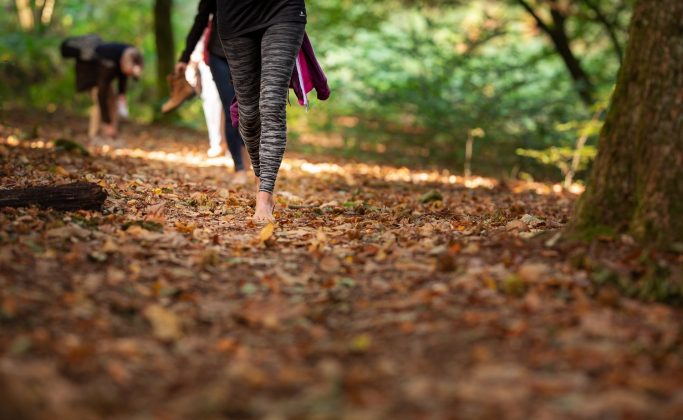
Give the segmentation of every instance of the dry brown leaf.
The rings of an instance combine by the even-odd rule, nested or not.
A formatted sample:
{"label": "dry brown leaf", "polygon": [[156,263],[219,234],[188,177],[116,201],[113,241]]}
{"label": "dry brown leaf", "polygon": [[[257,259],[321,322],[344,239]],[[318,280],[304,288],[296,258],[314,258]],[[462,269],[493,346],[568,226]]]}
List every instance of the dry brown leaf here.
{"label": "dry brown leaf", "polygon": [[162,202],[155,205],[148,206],[145,210],[147,220],[156,221],[162,223],[165,221],[165,215],[166,211],[165,207],[165,203]]}
{"label": "dry brown leaf", "polygon": [[288,273],[288,272],[279,266],[275,268],[275,274],[287,285],[302,285],[307,284],[310,279],[311,279],[313,274],[313,270],[311,269],[304,270],[297,275]]}
{"label": "dry brown leaf", "polygon": [[196,223],[191,222],[185,223],[180,221],[176,221],[175,226],[176,230],[182,233],[191,234],[193,233],[196,227]]}
{"label": "dry brown leaf", "polygon": [[279,296],[268,300],[256,300],[247,302],[239,315],[250,324],[257,326],[261,326],[272,329],[279,328],[285,321],[302,315],[306,307],[302,304],[292,304]]}
{"label": "dry brown leaf", "polygon": [[152,326],[154,335],[158,338],[164,340],[176,340],[182,337],[182,332],[180,320],[175,313],[170,310],[165,308],[157,304],[146,307],[144,314],[145,316]]}
{"label": "dry brown leaf", "polygon": [[322,271],[329,273],[333,273],[338,271],[342,267],[341,263],[337,257],[331,255],[327,255],[320,260],[320,267]]}
{"label": "dry brown leaf", "polygon": [[113,253],[118,251],[119,247],[111,238],[107,238],[101,249],[101,252],[108,253]]}
{"label": "dry brown leaf", "polygon": [[505,229],[508,231],[524,231],[528,229],[528,227],[526,223],[525,223],[521,220],[517,219],[510,222],[506,224]]}

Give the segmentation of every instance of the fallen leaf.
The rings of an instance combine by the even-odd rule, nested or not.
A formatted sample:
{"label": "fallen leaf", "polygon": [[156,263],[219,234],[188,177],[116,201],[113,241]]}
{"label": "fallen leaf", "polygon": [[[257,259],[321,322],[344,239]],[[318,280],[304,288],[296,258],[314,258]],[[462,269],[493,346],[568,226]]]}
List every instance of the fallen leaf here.
{"label": "fallen leaf", "polygon": [[145,316],[152,325],[154,335],[161,340],[176,340],[182,337],[182,333],[180,320],[175,313],[157,304],[146,307],[144,314]]}
{"label": "fallen leaf", "polygon": [[273,223],[268,223],[267,225],[262,228],[259,234],[259,239],[261,243],[265,243],[267,241],[273,236],[275,227]]}
{"label": "fallen leaf", "polygon": [[524,263],[518,268],[517,274],[521,280],[527,282],[534,283],[539,281],[550,274],[551,270],[550,266],[546,264],[542,263]]}
{"label": "fallen leaf", "polygon": [[506,224],[505,229],[508,231],[524,231],[528,229],[528,227],[526,223],[525,223],[521,220],[517,219],[510,222]]}
{"label": "fallen leaf", "polygon": [[331,255],[327,255],[320,260],[320,266],[321,270],[328,273],[332,273],[338,271],[341,267],[341,263],[337,257]]}
{"label": "fallen leaf", "polygon": [[439,191],[435,190],[431,190],[424,194],[419,198],[419,202],[424,204],[427,203],[434,201],[439,201],[443,200],[443,196]]}
{"label": "fallen leaf", "polygon": [[522,216],[520,220],[529,227],[534,228],[544,224],[546,223],[541,219],[532,215],[526,214]]}
{"label": "fallen leaf", "polygon": [[49,238],[53,238],[64,239],[71,238],[86,239],[91,235],[91,231],[88,230],[76,225],[69,225],[63,227],[55,228],[47,231],[45,235]]}
{"label": "fallen leaf", "polygon": [[164,214],[165,216],[165,203],[162,202],[158,204],[149,206],[145,209],[146,219],[151,220],[163,222],[165,219]]}
{"label": "fallen leaf", "polygon": [[283,283],[290,286],[295,285],[303,285],[307,283],[312,277],[313,273],[312,269],[305,270],[301,272],[297,275],[289,273],[279,266],[275,268],[275,274],[281,279]]}
{"label": "fallen leaf", "polygon": [[182,233],[191,234],[193,233],[196,227],[196,224],[192,222],[186,223],[179,221],[175,221],[175,226],[176,230]]}
{"label": "fallen leaf", "polygon": [[349,346],[351,351],[360,353],[365,352],[371,348],[372,344],[372,337],[368,334],[360,334],[352,338]]}

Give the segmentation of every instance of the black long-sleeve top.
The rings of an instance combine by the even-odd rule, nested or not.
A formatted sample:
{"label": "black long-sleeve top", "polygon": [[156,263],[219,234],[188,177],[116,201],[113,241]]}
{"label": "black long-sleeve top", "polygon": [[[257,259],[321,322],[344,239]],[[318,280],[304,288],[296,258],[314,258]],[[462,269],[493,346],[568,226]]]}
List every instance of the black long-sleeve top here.
{"label": "black long-sleeve top", "polygon": [[304,0],[216,0],[217,6],[217,20],[220,39],[229,39],[270,26],[277,23],[292,22],[307,23],[307,14]]}
{"label": "black long-sleeve top", "polygon": [[220,57],[224,57],[224,53],[221,46],[217,31],[216,7],[216,0],[200,0],[194,22],[186,38],[186,43],[185,48],[180,57],[180,62],[188,63],[191,55],[196,45],[202,37],[203,33],[207,26],[210,18],[213,14],[214,17],[212,21],[211,34],[207,47],[211,53]]}
{"label": "black long-sleeve top", "polygon": [[121,65],[121,58],[125,50],[132,45],[120,43],[104,43],[95,48],[99,61],[97,77],[98,97],[101,119],[108,124],[112,122],[107,98],[108,98],[110,86],[114,79],[118,79],[118,94],[125,94],[127,86],[127,76],[122,72]]}

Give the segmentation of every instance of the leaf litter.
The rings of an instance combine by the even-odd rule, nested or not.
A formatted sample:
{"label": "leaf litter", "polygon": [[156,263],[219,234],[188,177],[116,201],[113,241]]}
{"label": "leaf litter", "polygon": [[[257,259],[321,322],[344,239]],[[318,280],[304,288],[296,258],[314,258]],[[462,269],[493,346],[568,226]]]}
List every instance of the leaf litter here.
{"label": "leaf litter", "polygon": [[[110,195],[102,211],[57,212],[30,208],[0,210],[0,407],[17,418],[254,418],[501,418],[629,418],[680,418],[683,414],[683,314],[677,307],[631,299],[610,284],[596,288],[605,260],[614,274],[635,275],[655,263],[680,276],[681,255],[653,257],[627,237],[609,241],[605,252],[593,252],[593,245],[567,244],[558,236],[568,220],[576,197],[543,184],[462,179],[383,166],[306,160],[303,156],[287,155],[279,181],[277,222],[261,227],[249,222],[253,204],[252,186],[234,187],[224,166],[201,159],[204,139],[194,132],[131,125],[122,147],[81,151],[76,140],[50,142],[68,137],[45,116],[15,114],[0,126],[0,188],[60,184],[82,179],[102,185]],[[41,138],[19,141],[21,131],[34,126],[37,118],[44,118]],[[66,118],[65,125],[84,129],[82,121]]]}

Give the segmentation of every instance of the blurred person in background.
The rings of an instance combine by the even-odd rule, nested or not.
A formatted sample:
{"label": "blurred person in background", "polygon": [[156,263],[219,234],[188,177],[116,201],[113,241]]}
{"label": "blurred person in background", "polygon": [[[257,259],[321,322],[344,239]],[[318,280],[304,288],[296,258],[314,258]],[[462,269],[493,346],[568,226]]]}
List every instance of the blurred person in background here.
{"label": "blurred person in background", "polygon": [[224,133],[223,120],[224,116],[222,103],[215,83],[209,67],[204,60],[204,49],[205,45],[203,38],[197,44],[191,56],[185,72],[185,78],[200,96],[207,127],[209,139],[209,148],[206,155],[211,158],[217,157],[227,152],[224,142]]}
{"label": "blurred person in background", "polygon": [[[128,77],[133,77],[136,81],[141,76],[144,65],[144,60],[141,52],[133,46],[128,44],[115,42],[103,42],[98,35],[86,35],[66,39],[61,46],[62,57],[76,59],[76,83],[78,92],[89,90],[95,103],[91,110],[88,134],[91,140],[96,139],[101,133],[110,138],[117,138],[119,117],[128,118],[128,109],[126,95]],[[117,81],[117,91],[113,85],[113,81]]]}

